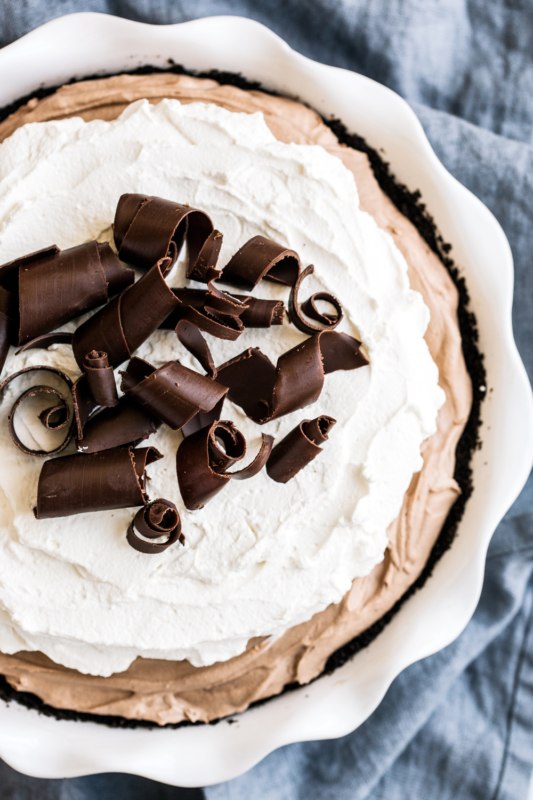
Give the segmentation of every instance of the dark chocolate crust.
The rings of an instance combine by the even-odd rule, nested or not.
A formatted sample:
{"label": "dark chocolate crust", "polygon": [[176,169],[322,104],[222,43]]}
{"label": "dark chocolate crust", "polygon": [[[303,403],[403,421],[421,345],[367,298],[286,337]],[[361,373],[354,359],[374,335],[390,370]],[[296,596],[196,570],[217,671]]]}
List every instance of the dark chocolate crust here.
{"label": "dark chocolate crust", "polygon": [[[475,451],[480,449],[481,405],[488,391],[483,355],[479,348],[479,337],[476,316],[470,308],[470,298],[465,279],[450,256],[452,246],[444,241],[418,190],[412,191],[396,180],[387,162],[361,137],[348,131],[339,119],[323,119],[341,143],[367,154],[374,174],[379,185],[405,217],[413,223],[426,243],[437,255],[446,268],[458,290],[459,295],[458,318],[465,361],[473,385],[473,402],[469,418],[456,449],[456,463],[454,477],[462,492],[451,509],[421,574],[405,593],[385,615],[366,630],[331,655],[322,674],[329,674],[344,664],[373,641],[398,612],[404,603],[426,583],[439,559],[451,547],[468,501],[474,489],[471,461]],[[147,720],[133,720],[118,716],[101,715],[53,708],[33,694],[15,690],[0,674],[0,698],[6,702],[14,700],[27,708],[36,710],[43,715],[60,719],[96,722],[114,728],[180,728],[194,725],[219,724],[220,718],[209,723],[184,721],[160,726]],[[166,69],[144,65],[125,74],[139,75],[166,72],[213,79],[224,85],[230,85],[245,90],[256,90],[279,96],[278,92],[270,91],[257,82],[251,82],[239,74],[218,71],[196,72],[174,63],[170,58]],[[60,86],[39,89],[0,110],[0,123],[32,98],[40,99],[54,93]],[[73,78],[69,83],[111,76],[106,74]],[[299,683],[285,685],[282,693],[301,688]],[[260,706],[272,698],[267,698],[253,703],[250,707]],[[223,719],[231,723],[235,715]]]}

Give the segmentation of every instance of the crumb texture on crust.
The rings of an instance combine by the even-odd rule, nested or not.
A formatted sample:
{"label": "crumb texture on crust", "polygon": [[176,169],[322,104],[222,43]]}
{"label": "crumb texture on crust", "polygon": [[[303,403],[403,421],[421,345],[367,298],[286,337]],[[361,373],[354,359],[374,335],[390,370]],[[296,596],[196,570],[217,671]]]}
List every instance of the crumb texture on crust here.
{"label": "crumb texture on crust", "polygon": [[457,315],[458,292],[446,268],[409,221],[380,189],[365,153],[341,145],[331,129],[311,110],[299,103],[254,90],[246,91],[211,80],[170,74],[102,78],[65,86],[43,100],[31,100],[0,124],[0,142],[25,123],[80,116],[84,119],[114,119],[133,101],[147,97],[153,104],[164,98],[175,98],[184,103],[199,102],[214,103],[232,111],[251,113],[261,110],[272,133],[281,141],[302,144],[319,144],[342,161],[355,175],[362,206],[393,239],[408,263],[411,287],[421,293],[432,315],[425,338],[439,370],[441,384],[447,399],[439,414],[436,433],[424,442],[422,452],[424,467],[412,479],[398,519],[388,529],[390,543],[384,559],[366,578],[357,578],[341,603],[327,608],[309,621],[292,628],[275,641],[251,640],[245,653],[226,662],[196,669],[187,662],[137,659],[127,671],[105,678],[87,676],[55,664],[43,654],[22,652],[12,656],[0,655],[0,671],[17,691],[33,693],[52,707],[99,715],[151,721],[161,725],[185,721],[209,721],[244,710],[252,703],[279,693],[287,684],[308,682],[323,672],[331,654],[382,619],[422,573],[444,522],[461,491],[454,477],[456,446],[468,420],[472,402],[471,382],[465,364]]}

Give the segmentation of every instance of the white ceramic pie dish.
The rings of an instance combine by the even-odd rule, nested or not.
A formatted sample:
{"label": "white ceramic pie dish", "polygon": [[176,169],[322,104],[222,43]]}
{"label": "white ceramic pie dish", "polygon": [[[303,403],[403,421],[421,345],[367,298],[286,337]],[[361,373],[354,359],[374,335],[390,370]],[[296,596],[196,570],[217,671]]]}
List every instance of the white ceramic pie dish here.
{"label": "white ceramic pie dish", "polygon": [[465,273],[480,328],[481,348],[486,355],[489,393],[483,408],[483,449],[474,456],[474,490],[453,546],[442,558],[422,591],[413,596],[372,644],[335,673],[234,718],[235,722],[173,730],[115,730],[91,723],[66,722],[42,717],[15,704],[0,704],[0,756],[17,770],[39,777],[56,778],[100,772],[127,772],[182,786],[200,786],[227,780],[241,774],[275,748],[296,741],[343,736],[361,724],[378,705],[391,682],[406,666],[446,646],[463,630],[475,609],[482,586],[486,549],[495,528],[522,488],[533,461],[533,404],[530,386],[513,340],[511,321],[513,270],[510,248],[500,226],[488,210],[446,171],[434,154],[413,111],[397,94],[358,74],[312,62],[291,50],[282,40],[257,23],[237,17],[215,17],[173,26],[151,26],[97,14],[77,14],[57,19],[0,51],[0,107],[45,85],[56,85],[77,76],[116,72],[143,64],[164,65],[169,57],[191,69],[236,71],[273,89],[301,98],[326,116],[334,115],[377,148],[382,148],[397,177],[412,189],[419,188],[445,239],[453,243],[453,256]]}

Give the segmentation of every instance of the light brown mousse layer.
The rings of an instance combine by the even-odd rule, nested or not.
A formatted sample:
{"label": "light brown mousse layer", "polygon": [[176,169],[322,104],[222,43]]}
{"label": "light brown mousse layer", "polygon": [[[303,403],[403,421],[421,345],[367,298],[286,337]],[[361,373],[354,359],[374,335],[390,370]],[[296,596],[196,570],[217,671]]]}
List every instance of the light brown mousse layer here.
{"label": "light brown mousse layer", "polygon": [[0,125],[0,142],[23,124],[79,116],[86,120],[116,118],[129,103],[145,97],[155,104],[164,98],[176,98],[185,103],[198,101],[216,104],[235,112],[262,112],[271,131],[280,141],[320,145],[340,159],[355,175],[362,206],[392,238],[408,262],[411,287],[421,293],[432,315],[425,339],[439,370],[446,401],[438,416],[438,431],[422,445],[424,468],[413,477],[399,516],[388,530],[390,542],[383,561],[366,577],[356,579],[341,604],[331,606],[308,621],[293,628],[272,643],[264,639],[250,640],[246,653],[210,667],[196,668],[189,663],[138,658],[126,671],[106,678],[88,676],[56,664],[39,652],[21,652],[15,655],[0,655],[0,671],[17,690],[32,692],[56,708],[166,723],[215,719],[245,710],[250,703],[279,693],[288,682],[306,683],[321,673],[330,654],[372,625],[389,610],[421,573],[448,513],[460,491],[453,478],[456,446],[467,420],[472,402],[471,382],[464,363],[457,317],[458,293],[446,270],[415,229],[378,187],[366,155],[339,144],[333,133],[312,110],[295,101],[218,84],[214,81],[167,74],[121,76],[64,86],[48,98],[30,101]]}

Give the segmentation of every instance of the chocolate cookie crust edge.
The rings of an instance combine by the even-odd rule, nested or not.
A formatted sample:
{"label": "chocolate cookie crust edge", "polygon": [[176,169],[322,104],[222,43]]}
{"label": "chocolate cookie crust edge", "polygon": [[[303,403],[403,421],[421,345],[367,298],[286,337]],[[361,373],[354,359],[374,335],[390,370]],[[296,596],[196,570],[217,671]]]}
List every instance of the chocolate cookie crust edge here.
{"label": "chocolate cookie crust edge", "polygon": [[[426,209],[419,190],[412,191],[395,178],[388,163],[360,136],[350,132],[339,119],[322,119],[336,136],[340,143],[366,154],[377,182],[401,213],[411,221],[432,251],[438,256],[450,275],[459,293],[458,318],[466,367],[472,381],[473,401],[468,421],[457,445],[454,477],[462,492],[448,514],[426,564],[420,575],[387,613],[359,635],[330,655],[323,672],[310,682],[317,680],[323,675],[331,673],[342,666],[377,637],[409,598],[425,584],[442,555],[451,547],[468,500],[474,489],[471,461],[475,451],[480,449],[481,405],[488,392],[484,357],[479,348],[479,336],[476,316],[470,308],[470,298],[465,279],[450,256],[452,246],[444,241],[433,218]],[[214,720],[208,723],[184,721],[161,726],[151,721],[129,719],[119,716],[101,715],[56,708],[45,703],[36,695],[15,690],[0,674],[0,698],[6,702],[13,700],[46,716],[60,719],[96,722],[114,728],[177,728],[218,723],[225,720],[231,723],[236,714]],[[267,89],[259,83],[249,81],[240,74],[212,70],[204,73],[188,70],[169,59],[167,68],[146,65],[133,70],[113,74],[145,75],[156,73],[171,73],[215,80],[222,85],[230,85],[246,91],[253,90],[276,96],[281,94]],[[60,86],[42,88],[0,109],[0,123],[32,98],[41,99],[55,93]],[[260,706],[280,694],[300,688],[300,683],[286,684],[281,693],[252,703],[249,708]],[[108,77],[113,75],[103,74],[73,78],[69,83]],[[301,102],[301,98],[290,97]]]}

